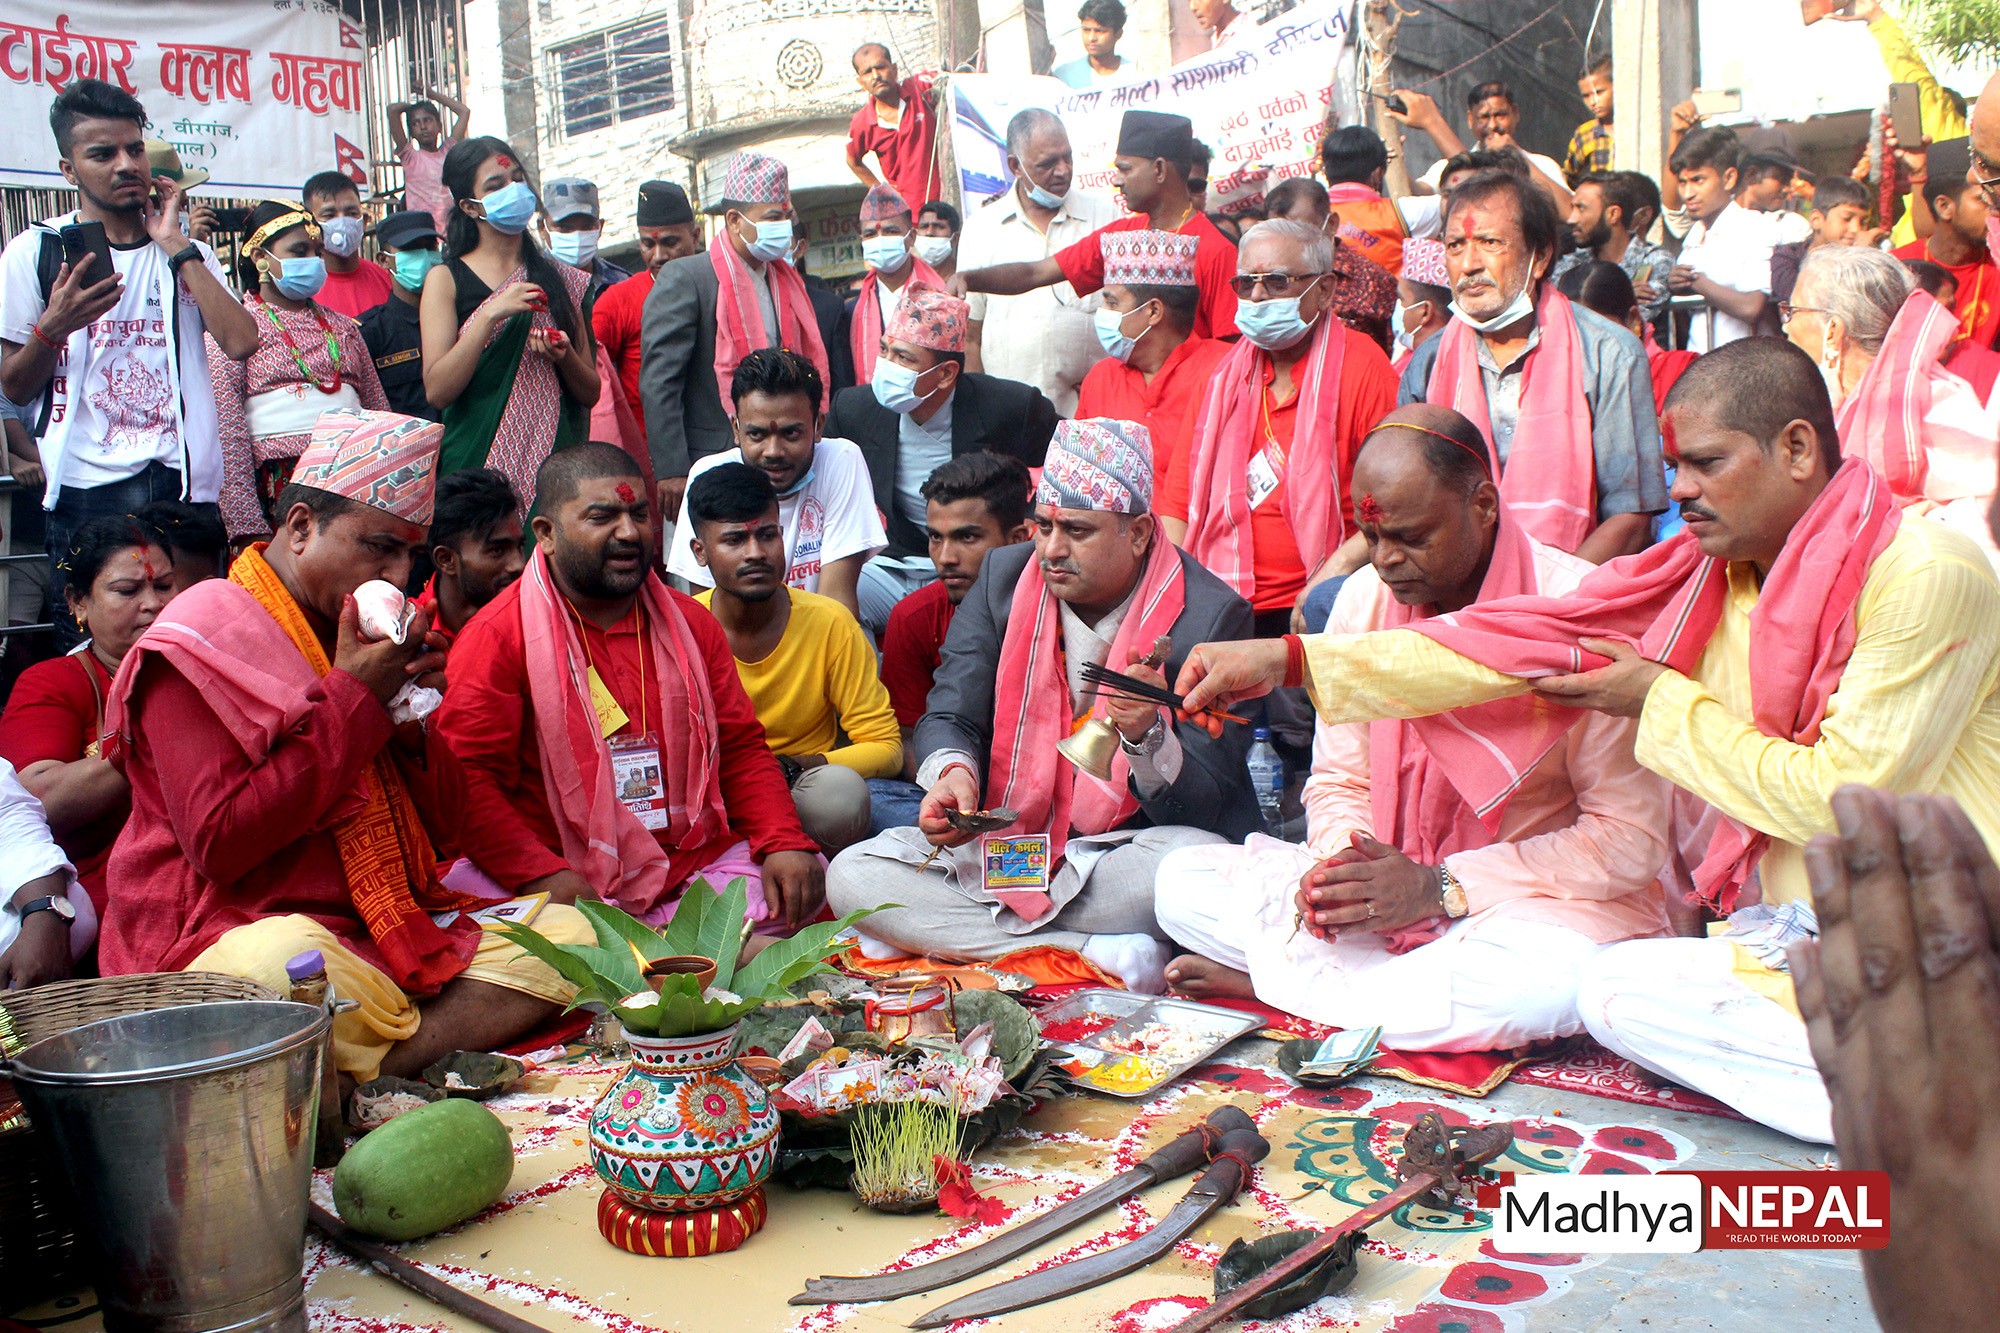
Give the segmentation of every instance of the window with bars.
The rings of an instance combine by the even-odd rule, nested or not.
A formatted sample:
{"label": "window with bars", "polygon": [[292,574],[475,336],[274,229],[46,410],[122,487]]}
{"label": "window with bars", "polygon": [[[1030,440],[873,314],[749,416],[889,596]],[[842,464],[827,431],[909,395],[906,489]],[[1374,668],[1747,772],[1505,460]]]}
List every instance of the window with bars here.
{"label": "window with bars", "polygon": [[673,46],[673,17],[662,17],[611,30],[551,49],[550,56],[557,78],[564,134],[583,134],[671,109],[674,105]]}

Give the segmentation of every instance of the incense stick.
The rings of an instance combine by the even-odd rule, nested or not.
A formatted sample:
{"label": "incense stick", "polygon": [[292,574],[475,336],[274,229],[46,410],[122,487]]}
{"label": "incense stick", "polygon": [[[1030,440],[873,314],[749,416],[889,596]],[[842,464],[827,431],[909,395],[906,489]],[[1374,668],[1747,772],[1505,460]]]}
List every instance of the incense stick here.
{"label": "incense stick", "polygon": [[[1085,662],[1078,671],[1085,683],[1095,686],[1102,695],[1107,688],[1118,696],[1159,704],[1177,711],[1185,708],[1184,698],[1171,690],[1131,676],[1111,670],[1097,663]],[[1216,709],[1201,710],[1223,719],[1248,724],[1250,719]]]}

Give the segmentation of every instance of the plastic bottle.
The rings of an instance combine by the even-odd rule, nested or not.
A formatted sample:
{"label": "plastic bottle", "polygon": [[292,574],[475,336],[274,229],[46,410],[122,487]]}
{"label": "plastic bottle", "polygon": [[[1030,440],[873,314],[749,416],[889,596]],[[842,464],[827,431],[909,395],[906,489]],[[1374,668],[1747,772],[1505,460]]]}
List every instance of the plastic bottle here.
{"label": "plastic bottle", "polygon": [[1284,762],[1270,742],[1269,728],[1259,727],[1253,731],[1253,742],[1247,756],[1246,765],[1253,790],[1256,796],[1264,832],[1273,837],[1283,837],[1283,818],[1282,805],[1286,779]]}
{"label": "plastic bottle", "polygon": [[324,1008],[330,997],[330,986],[322,953],[316,949],[293,957],[286,965],[291,1000]]}

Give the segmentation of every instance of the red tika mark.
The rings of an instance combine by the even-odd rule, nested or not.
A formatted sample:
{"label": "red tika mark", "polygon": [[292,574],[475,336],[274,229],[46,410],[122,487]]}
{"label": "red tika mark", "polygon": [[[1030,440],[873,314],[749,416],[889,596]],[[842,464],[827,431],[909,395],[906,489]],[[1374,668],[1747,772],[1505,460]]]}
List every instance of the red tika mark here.
{"label": "red tika mark", "polygon": [[512,167],[513,163],[511,159],[504,155],[498,155],[495,160],[497,165],[503,168],[508,168]]}
{"label": "red tika mark", "polygon": [[1362,523],[1377,524],[1382,520],[1383,511],[1371,492],[1362,496],[1356,505],[1356,516]]}
{"label": "red tika mark", "polygon": [[629,484],[619,483],[615,488],[615,492],[620,500],[627,504],[635,503],[637,497],[635,491]]}

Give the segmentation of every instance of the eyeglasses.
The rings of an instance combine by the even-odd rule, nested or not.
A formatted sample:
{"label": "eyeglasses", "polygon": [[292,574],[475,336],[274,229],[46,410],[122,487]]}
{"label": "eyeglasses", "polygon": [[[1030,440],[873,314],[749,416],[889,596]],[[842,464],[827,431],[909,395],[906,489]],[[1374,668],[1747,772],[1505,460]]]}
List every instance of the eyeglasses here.
{"label": "eyeglasses", "polygon": [[2000,202],[2000,166],[1974,151],[1971,155],[1973,171],[1970,175],[1970,183],[1980,190],[1989,202]]}
{"label": "eyeglasses", "polygon": [[1239,273],[1231,279],[1232,290],[1241,299],[1252,299],[1260,283],[1267,298],[1283,299],[1295,293],[1300,294],[1325,274],[1319,273],[1296,275],[1280,273],[1265,273],[1245,274]]}
{"label": "eyeglasses", "polygon": [[1781,301],[1778,306],[1781,324],[1788,324],[1796,313],[1826,313],[1823,308],[1818,308],[1795,305],[1789,302]]}

